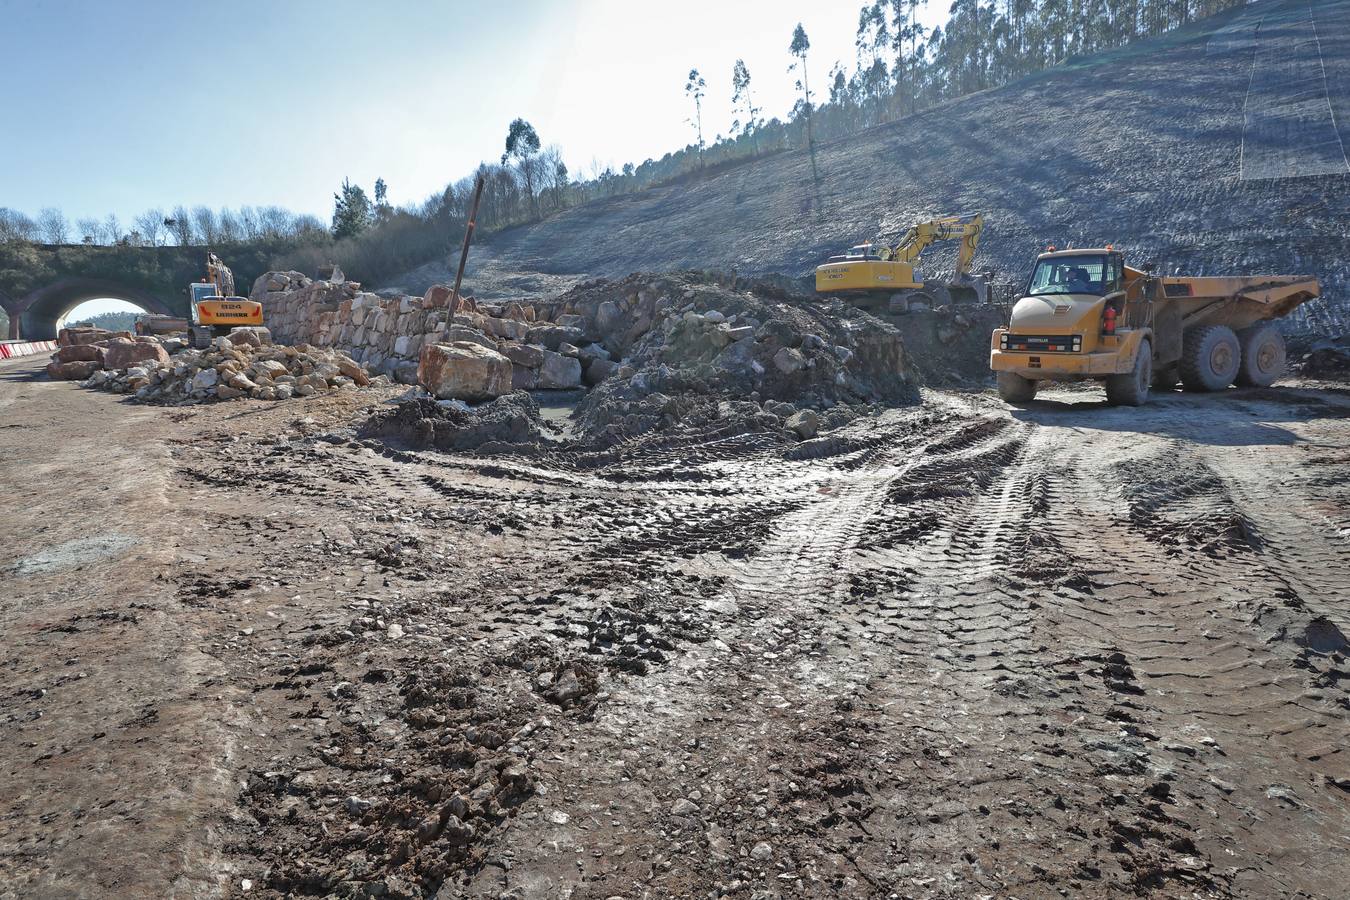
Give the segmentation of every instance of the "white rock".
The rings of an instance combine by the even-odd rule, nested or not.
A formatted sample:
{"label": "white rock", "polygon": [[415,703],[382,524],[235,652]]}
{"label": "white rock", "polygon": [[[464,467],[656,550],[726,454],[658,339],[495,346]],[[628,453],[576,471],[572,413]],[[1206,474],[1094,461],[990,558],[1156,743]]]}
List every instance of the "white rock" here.
{"label": "white rock", "polygon": [[215,369],[203,369],[194,376],[191,383],[191,391],[205,391],[215,386],[218,380],[218,374]]}

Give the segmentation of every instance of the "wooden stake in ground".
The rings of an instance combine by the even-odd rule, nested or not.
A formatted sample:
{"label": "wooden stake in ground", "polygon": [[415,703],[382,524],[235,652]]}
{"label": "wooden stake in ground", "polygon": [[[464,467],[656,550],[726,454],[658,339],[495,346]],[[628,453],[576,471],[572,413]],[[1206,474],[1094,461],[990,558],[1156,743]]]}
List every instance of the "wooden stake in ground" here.
{"label": "wooden stake in ground", "polygon": [[470,245],[476,222],[476,217],[485,183],[485,176],[481,171],[477,178],[474,194],[469,213],[463,245],[452,296],[453,300],[457,303],[460,296],[460,291],[462,280],[466,266]]}

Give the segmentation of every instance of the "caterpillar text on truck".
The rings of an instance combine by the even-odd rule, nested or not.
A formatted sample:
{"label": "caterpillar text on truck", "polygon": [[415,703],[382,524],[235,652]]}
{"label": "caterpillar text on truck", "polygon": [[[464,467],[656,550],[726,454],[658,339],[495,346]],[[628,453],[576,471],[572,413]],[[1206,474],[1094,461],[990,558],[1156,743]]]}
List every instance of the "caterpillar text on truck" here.
{"label": "caterpillar text on truck", "polygon": [[232,328],[243,326],[261,326],[263,322],[262,304],[234,294],[234,279],[231,271],[214,253],[207,253],[207,279],[189,285],[191,323],[188,330],[191,344],[194,348],[204,349],[210,345],[214,337],[228,335]]}
{"label": "caterpillar text on truck", "polygon": [[1009,326],[993,331],[990,360],[1002,399],[1013,404],[1032,401],[1041,381],[1102,380],[1110,404],[1138,406],[1147,401],[1150,387],[1170,391],[1179,381],[1189,391],[1217,391],[1232,384],[1267,387],[1284,373],[1286,354],[1284,338],[1272,322],[1321,293],[1316,277],[1291,275],[1222,276],[1158,276],[1126,265],[1123,252],[1110,247],[1056,251],[1040,254],[1024,295],[1013,305]]}

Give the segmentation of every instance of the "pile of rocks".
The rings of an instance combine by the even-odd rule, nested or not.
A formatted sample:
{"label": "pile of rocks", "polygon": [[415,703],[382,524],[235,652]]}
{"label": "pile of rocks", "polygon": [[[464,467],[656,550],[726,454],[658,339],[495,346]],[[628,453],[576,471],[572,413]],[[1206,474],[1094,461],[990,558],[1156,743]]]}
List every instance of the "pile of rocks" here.
{"label": "pile of rocks", "polygon": [[83,384],[87,386],[132,395],[141,402],[180,404],[245,397],[264,400],[281,400],[308,396],[334,389],[368,385],[371,381],[365,370],[348,356],[332,350],[301,346],[264,345],[255,331],[237,330],[227,337],[217,338],[208,350],[184,349],[173,355],[139,360],[123,367],[108,363],[105,370],[94,371]]}
{"label": "pile of rocks", "polygon": [[58,347],[46,369],[48,376],[54,380],[86,380],[99,370],[124,368],[141,364],[155,364],[168,362],[169,352],[161,340],[153,337],[135,337],[128,332],[113,332],[91,327],[61,329],[58,335]]}
{"label": "pile of rocks", "polygon": [[[578,411],[584,434],[614,439],[697,419],[734,417],[774,423],[799,438],[813,436],[823,418],[810,411],[880,402],[909,402],[917,398],[916,384],[902,338],[895,327],[849,305],[790,294],[780,284],[687,273],[671,275],[636,275],[619,282],[592,282],[558,299],[582,317],[601,340],[624,355],[615,373],[582,401]],[[831,423],[845,414],[827,417]]]}
{"label": "pile of rocks", "polygon": [[546,427],[540,416],[538,406],[528,393],[520,391],[474,407],[459,402],[435,401],[424,397],[407,400],[392,408],[376,411],[359,430],[359,436],[414,447],[431,447],[448,451],[469,451],[515,450],[539,443]]}

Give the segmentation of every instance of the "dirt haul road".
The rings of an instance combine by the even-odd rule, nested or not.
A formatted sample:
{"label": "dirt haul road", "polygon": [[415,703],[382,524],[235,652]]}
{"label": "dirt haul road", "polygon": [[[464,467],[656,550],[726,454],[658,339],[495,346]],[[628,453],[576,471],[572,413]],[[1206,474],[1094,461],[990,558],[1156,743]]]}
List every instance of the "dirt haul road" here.
{"label": "dirt haul road", "polygon": [[[26,362],[0,371],[6,488],[30,487],[49,510],[11,503],[6,516],[3,883],[20,896],[207,894],[487,897],[856,896],[1341,896],[1350,872],[1350,766],[1346,766],[1346,634],[1350,620],[1350,394],[1321,386],[1160,398],[1143,410],[1106,409],[1094,393],[1052,392],[1032,409],[1012,412],[988,395],[926,393],[922,407],[890,410],[804,444],[730,421],[590,452],[574,448],[484,458],[392,450],[353,439],[354,393],[291,404],[226,403],[185,412],[132,407],[71,386],[14,380]],[[107,535],[111,522],[142,541],[61,569],[71,540]]]}

